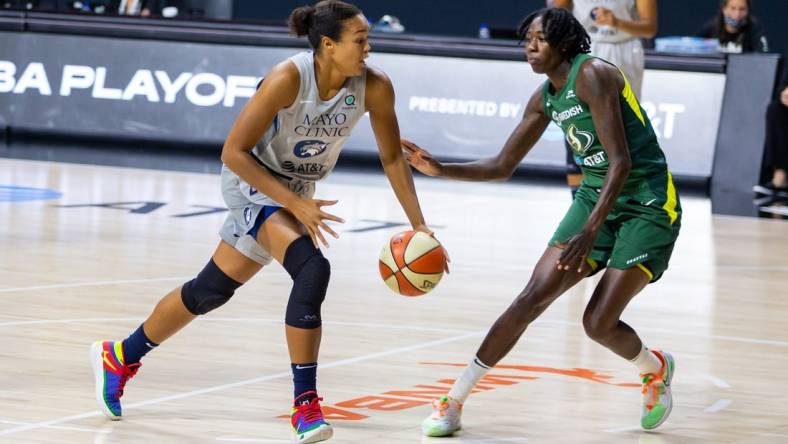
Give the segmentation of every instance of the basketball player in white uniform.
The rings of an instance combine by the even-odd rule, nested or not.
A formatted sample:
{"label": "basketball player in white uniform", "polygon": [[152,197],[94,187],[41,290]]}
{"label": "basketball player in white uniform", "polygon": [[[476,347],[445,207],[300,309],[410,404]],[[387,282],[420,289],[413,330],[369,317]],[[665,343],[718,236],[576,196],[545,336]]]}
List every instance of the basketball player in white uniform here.
{"label": "basketball player in white uniform", "polygon": [[[657,0],[548,0],[547,5],[569,9],[586,30],[592,40],[591,55],[607,60],[620,68],[626,76],[636,97],[640,100],[644,67],[644,53],[640,38],[653,38],[657,32]],[[574,195],[582,180],[582,174],[567,146],[567,181]]]}
{"label": "basketball player in white uniform", "polygon": [[319,249],[319,242],[327,246],[325,233],[339,237],[324,221],[344,222],[322,208],[337,202],[314,199],[315,183],[330,173],[355,124],[368,111],[384,170],[414,230],[430,233],[420,208],[408,164],[403,160],[391,81],[383,73],[364,64],[369,52],[367,20],[357,7],[337,0],[324,0],[314,5],[294,9],[288,24],[298,36],[306,35],[314,51],[298,54],[272,68],[237,119],[222,149],[222,193],[230,212],[220,232],[221,240],[210,261],[195,278],[165,295],[142,325],[123,341],[95,342],[91,348],[98,405],[110,419],[121,419],[121,398],[126,382],[138,372],[141,357],[196,318],[226,303],[237,289],[273,259],[282,264],[294,281],[284,318],[294,384],[294,401],[291,413],[291,423],[296,443],[313,443],[331,438],[333,430],[323,417],[316,388],[316,368],[322,329],[320,311],[330,276],[330,265]]}

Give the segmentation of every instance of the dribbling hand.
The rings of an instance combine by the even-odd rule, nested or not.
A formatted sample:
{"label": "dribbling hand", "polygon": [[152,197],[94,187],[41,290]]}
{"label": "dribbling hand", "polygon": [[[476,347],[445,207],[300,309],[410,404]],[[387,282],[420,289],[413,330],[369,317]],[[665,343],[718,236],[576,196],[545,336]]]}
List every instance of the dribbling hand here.
{"label": "dribbling hand", "polygon": [[323,231],[331,235],[335,238],[339,238],[338,234],[327,225],[323,220],[330,220],[344,224],[344,220],[332,214],[323,211],[321,207],[337,204],[337,200],[327,200],[299,198],[287,208],[293,213],[294,217],[305,226],[316,248],[319,248],[319,240],[326,247],[330,247],[324,236]]}
{"label": "dribbling hand", "polygon": [[403,154],[407,162],[413,167],[423,174],[430,176],[439,176],[442,164],[434,158],[429,152],[423,149],[406,139],[401,139],[401,145],[403,150]]}
{"label": "dribbling hand", "polygon": [[[436,236],[435,236],[434,232],[425,225],[421,225],[414,227],[414,231],[420,231],[425,233],[437,240]],[[441,247],[443,248],[444,255],[446,259],[446,263],[444,269],[447,274],[450,274],[449,265],[448,265],[451,261],[448,252],[445,247],[444,248],[441,243]]]}

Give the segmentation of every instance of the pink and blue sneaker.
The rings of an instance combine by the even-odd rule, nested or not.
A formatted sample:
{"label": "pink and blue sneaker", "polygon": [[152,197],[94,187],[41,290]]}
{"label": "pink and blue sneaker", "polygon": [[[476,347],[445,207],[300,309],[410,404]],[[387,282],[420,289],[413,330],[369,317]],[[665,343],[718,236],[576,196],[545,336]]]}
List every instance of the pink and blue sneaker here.
{"label": "pink and blue sneaker", "polygon": [[[291,411],[291,424],[294,435],[294,442],[301,444],[321,442],[327,440],[333,436],[333,430],[330,424],[325,421],[319,402],[324,399],[317,396],[317,392],[311,391],[303,394],[296,400],[295,405]],[[297,401],[302,398],[309,399],[301,403]]]}
{"label": "pink and blue sneaker", "polygon": [[124,360],[122,342],[105,341],[92,343],[90,350],[90,356],[95,378],[96,399],[101,411],[112,420],[119,420],[122,415],[122,409],[120,401],[127,381],[135,375],[142,363],[125,364]]}

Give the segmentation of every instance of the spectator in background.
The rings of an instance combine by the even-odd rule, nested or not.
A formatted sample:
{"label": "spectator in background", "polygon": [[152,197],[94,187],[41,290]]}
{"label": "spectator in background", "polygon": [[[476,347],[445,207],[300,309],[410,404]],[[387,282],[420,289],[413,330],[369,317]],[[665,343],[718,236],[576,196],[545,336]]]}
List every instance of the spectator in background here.
{"label": "spectator in background", "polygon": [[[640,38],[653,38],[657,32],[657,0],[548,0],[547,5],[570,10],[578,21],[582,24],[591,39],[591,54],[608,61],[621,69],[627,78],[636,97],[640,99],[644,69],[644,53]],[[574,196],[582,180],[582,175],[572,153],[571,147],[567,143],[567,182]]]}
{"label": "spectator in background", "polygon": [[762,28],[756,19],[751,13],[751,0],[722,0],[719,14],[703,26],[697,34],[698,37],[713,38],[719,41],[721,51],[728,53],[757,52],[768,52],[768,43]]}
{"label": "spectator in background", "polygon": [[766,115],[766,134],[764,150],[764,165],[772,174],[771,181],[754,187],[755,192],[766,195],[772,195],[783,199],[788,198],[788,178],[785,174],[788,170],[788,67],[785,67],[778,91],[778,97],[769,105]]}
{"label": "spectator in background", "polygon": [[0,3],[0,8],[5,9],[21,9],[30,10],[38,8],[38,0],[5,0]]}
{"label": "spectator in background", "polygon": [[111,11],[117,11],[117,15],[138,15],[144,17],[148,17],[152,15],[161,15],[162,9],[166,6],[168,2],[164,0],[113,0]]}

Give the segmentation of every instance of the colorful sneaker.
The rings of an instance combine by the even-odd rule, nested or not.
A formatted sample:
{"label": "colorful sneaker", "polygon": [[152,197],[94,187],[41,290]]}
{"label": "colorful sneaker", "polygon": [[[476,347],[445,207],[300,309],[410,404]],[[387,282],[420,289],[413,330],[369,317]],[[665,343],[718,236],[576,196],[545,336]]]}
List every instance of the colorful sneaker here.
{"label": "colorful sneaker", "polygon": [[330,424],[324,420],[323,414],[319,402],[324,399],[317,396],[317,392],[308,392],[300,396],[309,395],[313,395],[312,399],[301,404],[293,407],[291,413],[291,424],[294,435],[294,442],[300,444],[313,443],[327,440],[333,436],[333,430]]}
{"label": "colorful sneaker", "polygon": [[433,401],[432,406],[434,412],[422,422],[422,431],[425,436],[432,437],[436,437],[449,436],[462,428],[461,423],[461,416],[462,404],[454,398],[447,396],[443,396]]}
{"label": "colorful sneaker", "polygon": [[95,381],[96,399],[101,411],[112,420],[119,420],[123,414],[120,402],[126,382],[135,375],[142,363],[124,365],[122,342],[105,341],[93,343],[90,350],[90,355]]}
{"label": "colorful sneaker", "polygon": [[675,365],[674,358],[669,353],[653,350],[651,351],[662,361],[662,367],[659,374],[641,374],[642,382],[643,405],[641,411],[641,425],[643,429],[650,430],[655,428],[662,424],[668,417],[672,408],[671,382],[675,369]]}

